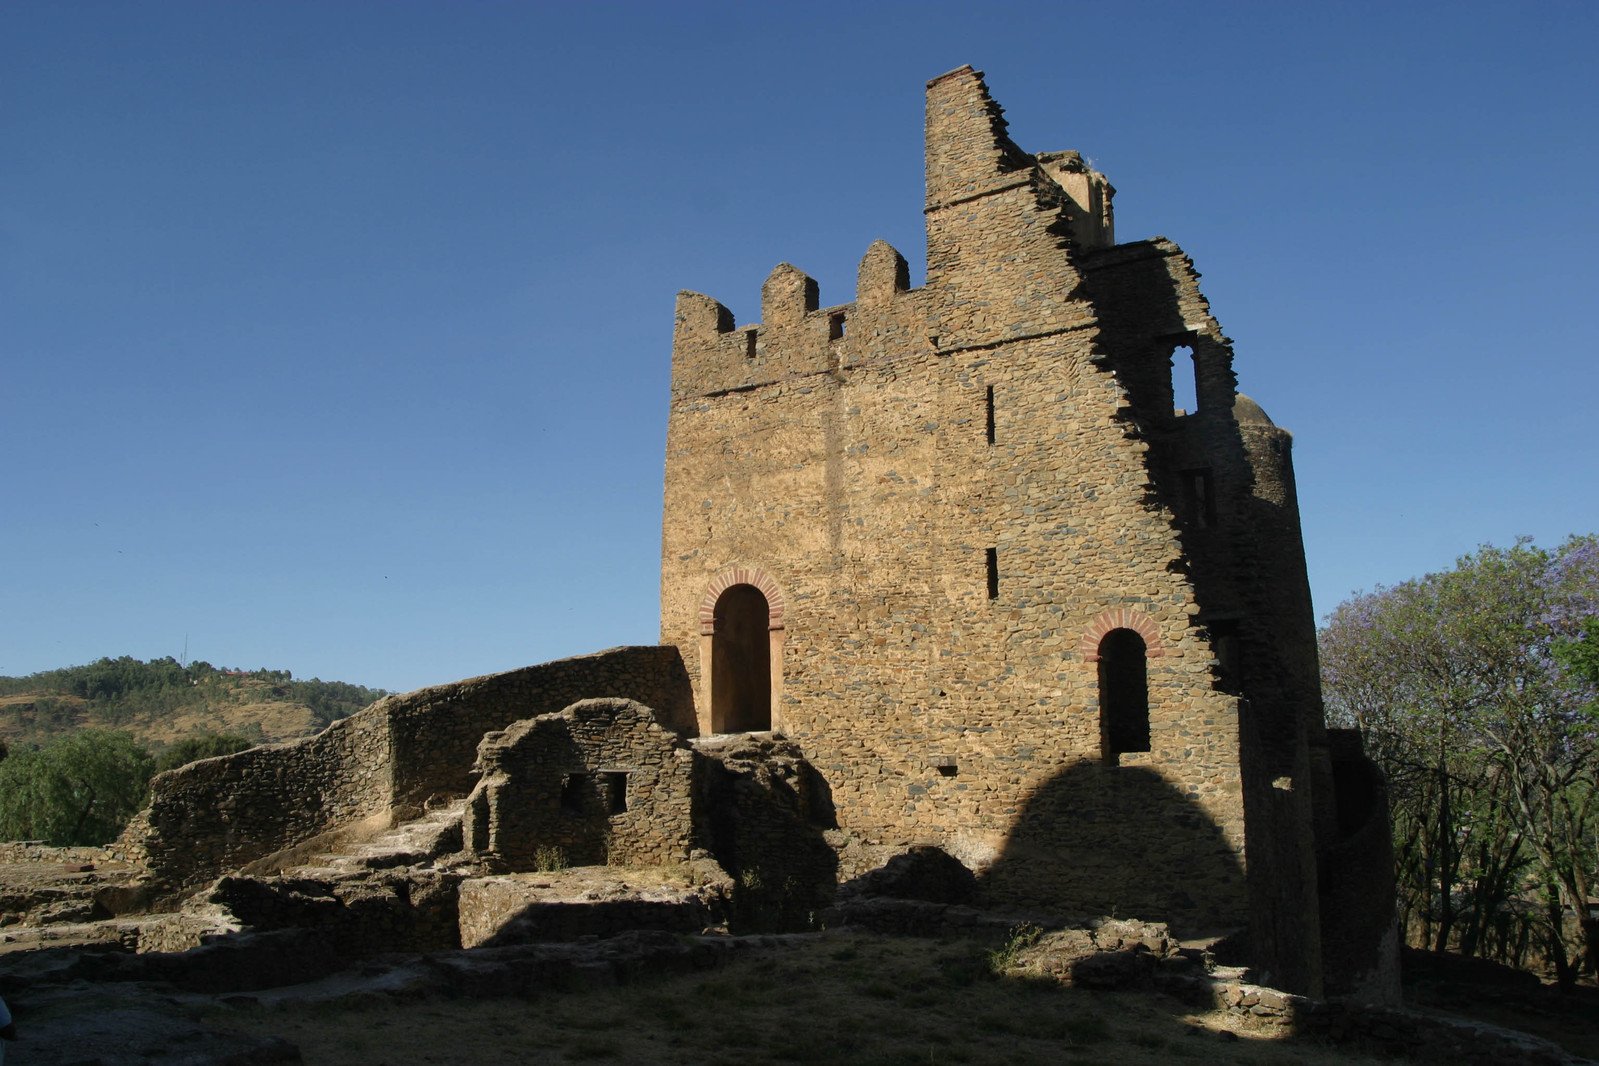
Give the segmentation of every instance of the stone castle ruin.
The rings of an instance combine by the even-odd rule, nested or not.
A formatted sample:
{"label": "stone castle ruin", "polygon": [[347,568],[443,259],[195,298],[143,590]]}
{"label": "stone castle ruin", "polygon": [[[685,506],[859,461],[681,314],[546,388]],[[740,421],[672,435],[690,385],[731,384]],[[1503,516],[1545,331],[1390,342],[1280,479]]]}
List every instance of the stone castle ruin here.
{"label": "stone castle ruin", "polygon": [[[982,904],[1063,914],[1139,916],[1191,937],[1245,929],[1252,960],[1278,988],[1380,997],[1393,987],[1394,935],[1384,786],[1353,733],[1325,727],[1288,435],[1236,387],[1231,344],[1210,312],[1189,256],[1166,238],[1115,243],[1111,184],[1073,151],[1029,154],[1015,144],[978,71],[963,66],[928,83],[926,122],[927,284],[911,289],[905,259],[879,240],[863,256],[854,302],[823,307],[812,279],[783,263],[764,282],[760,323],[739,325],[715,299],[686,291],[677,300],[666,462],[660,647],[625,648],[389,698],[305,741],[206,761],[157,777],[152,803],[121,842],[162,884],[191,890],[231,871],[280,872],[311,855],[422,821],[444,826],[431,849],[497,873],[536,870],[550,862],[641,867],[712,861],[743,887],[760,884],[812,917],[839,881],[859,879],[907,849],[939,848],[971,871]],[[1197,409],[1174,410],[1173,374],[1194,375]],[[462,915],[475,943],[493,938],[495,923]]]}

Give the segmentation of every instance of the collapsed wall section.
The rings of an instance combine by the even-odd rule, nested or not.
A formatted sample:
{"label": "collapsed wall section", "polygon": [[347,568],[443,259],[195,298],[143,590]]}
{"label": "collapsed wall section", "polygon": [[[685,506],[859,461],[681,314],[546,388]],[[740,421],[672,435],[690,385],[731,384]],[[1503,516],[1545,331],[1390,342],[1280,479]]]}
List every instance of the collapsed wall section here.
{"label": "collapsed wall section", "polygon": [[609,697],[632,699],[650,708],[660,726],[683,735],[693,735],[695,723],[692,695],[677,648],[635,645],[425,689],[381,702],[389,719],[393,750],[394,803],[418,808],[435,796],[460,797],[472,790],[478,745],[488,731],[506,728],[512,722],[558,711],[586,698]]}
{"label": "collapsed wall section", "polygon": [[687,862],[695,842],[696,763],[690,747],[655,721],[650,708],[628,699],[590,699],[483,736],[476,765],[480,779],[468,802],[464,838],[466,852],[493,860],[509,872],[577,865],[645,866]]}
{"label": "collapsed wall section", "polygon": [[118,846],[159,880],[180,888],[198,884],[337,827],[356,826],[371,818],[386,819],[393,787],[389,721],[379,702],[307,739],[287,744],[264,746],[225,756],[203,760],[157,775],[152,782],[150,803],[123,832]]}
{"label": "collapsed wall section", "polygon": [[[1109,354],[1075,249],[1108,237],[1108,210],[1084,231],[1071,200],[1036,160],[1014,146],[977,73],[963,67],[928,87],[928,285],[904,289],[893,251],[878,243],[866,254],[854,304],[822,309],[811,285],[785,265],[768,281],[760,326],[739,328],[718,302],[691,293],[680,298],[668,440],[662,587],[662,640],[682,647],[704,718],[718,653],[717,598],[731,574],[749,574],[784,597],[781,630],[772,630],[772,725],[797,741],[834,786],[839,825],[865,839],[895,844],[937,843],[973,866],[995,868],[994,898],[1045,898],[1067,908],[1105,898],[1070,872],[1117,859],[1118,773],[1158,780],[1168,828],[1140,862],[1122,862],[1118,885],[1178,884],[1206,869],[1201,892],[1161,897],[1193,922],[1241,924],[1244,914],[1237,694],[1217,688],[1217,663],[1171,509],[1153,483],[1151,445],[1128,414],[1133,401]],[[1112,629],[1139,633],[1147,686],[1146,743],[1107,751],[1098,642]]]}
{"label": "collapsed wall section", "polygon": [[[1084,256],[1085,293],[1099,311],[1106,362],[1128,390],[1124,420],[1148,443],[1152,493],[1170,515],[1183,549],[1182,565],[1203,608],[1198,617],[1217,656],[1217,687],[1237,698],[1240,725],[1238,753],[1247,833],[1251,928],[1257,959],[1281,986],[1315,993],[1321,980],[1316,860],[1316,811],[1330,800],[1331,781],[1314,772],[1311,742],[1321,735],[1322,713],[1309,592],[1290,459],[1291,437],[1237,390],[1231,345],[1210,312],[1191,261],[1176,244],[1162,238],[1109,248]],[[1192,382],[1190,409],[1176,408],[1174,384],[1179,377]]]}
{"label": "collapsed wall section", "polygon": [[163,882],[186,888],[329,834],[373,831],[419,815],[426,803],[464,797],[471,790],[477,746],[484,734],[523,719],[557,711],[584,698],[607,696],[634,699],[652,708],[663,728],[693,731],[692,693],[675,647],[626,647],[388,697],[310,738],[201,761],[155,777],[149,805],[126,830],[119,845]]}

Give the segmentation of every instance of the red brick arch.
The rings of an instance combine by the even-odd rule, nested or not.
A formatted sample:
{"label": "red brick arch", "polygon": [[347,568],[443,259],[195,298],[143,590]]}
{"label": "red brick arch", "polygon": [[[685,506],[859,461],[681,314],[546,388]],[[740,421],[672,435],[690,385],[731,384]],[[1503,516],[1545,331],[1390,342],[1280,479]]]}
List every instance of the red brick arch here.
{"label": "red brick arch", "polygon": [[699,632],[703,635],[714,634],[715,605],[722,593],[734,585],[746,584],[757,588],[766,599],[769,611],[768,630],[780,630],[784,628],[785,598],[781,588],[770,574],[757,567],[735,567],[718,574],[708,583],[698,611]]}
{"label": "red brick arch", "polygon": [[1103,638],[1111,631],[1117,629],[1129,629],[1139,634],[1146,646],[1146,656],[1150,658],[1164,656],[1164,648],[1160,633],[1153,619],[1145,612],[1131,608],[1112,608],[1101,613],[1090,623],[1079,644],[1078,650],[1085,662],[1099,662],[1098,650]]}

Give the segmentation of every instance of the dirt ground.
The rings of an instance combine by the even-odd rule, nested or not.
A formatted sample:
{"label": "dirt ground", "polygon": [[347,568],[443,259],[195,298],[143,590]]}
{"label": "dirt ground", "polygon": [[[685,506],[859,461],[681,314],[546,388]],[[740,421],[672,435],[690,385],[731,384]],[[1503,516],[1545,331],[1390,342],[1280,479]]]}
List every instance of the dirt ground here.
{"label": "dirt ground", "polygon": [[239,999],[204,1018],[210,1024],[289,1040],[309,1064],[584,1062],[669,1063],[741,1066],[757,1061],[892,1064],[978,1064],[1059,1062],[1153,1064],[1181,1060],[1245,1064],[1389,1063],[1295,1040],[1275,1030],[1243,1028],[1226,1012],[1197,1011],[1156,994],[1095,992],[994,976],[984,947],[969,941],[938,942],[838,933],[774,953],[739,959],[706,974],[542,994],[529,999],[395,1001],[384,996],[275,1010]]}

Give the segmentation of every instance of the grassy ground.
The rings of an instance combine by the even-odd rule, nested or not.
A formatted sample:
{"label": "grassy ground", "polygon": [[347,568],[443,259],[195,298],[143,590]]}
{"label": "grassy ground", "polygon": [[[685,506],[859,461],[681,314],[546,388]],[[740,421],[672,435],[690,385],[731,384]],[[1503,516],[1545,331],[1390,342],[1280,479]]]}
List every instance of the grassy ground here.
{"label": "grassy ground", "polygon": [[286,1011],[248,1008],[213,1015],[210,1023],[284,1037],[300,1046],[306,1064],[562,1062],[674,1063],[743,1066],[757,1062],[902,1064],[1087,1063],[1163,1063],[1179,1060],[1224,1064],[1345,1064],[1377,1061],[1240,1028],[1228,1014],[1195,1012],[1175,1001],[1155,994],[1094,992],[995,976],[982,945],[835,934],[793,947],[735,961],[711,973],[582,991],[541,994],[535,999],[393,1001],[383,997]]}

